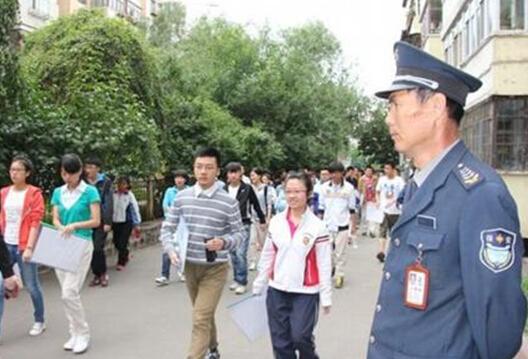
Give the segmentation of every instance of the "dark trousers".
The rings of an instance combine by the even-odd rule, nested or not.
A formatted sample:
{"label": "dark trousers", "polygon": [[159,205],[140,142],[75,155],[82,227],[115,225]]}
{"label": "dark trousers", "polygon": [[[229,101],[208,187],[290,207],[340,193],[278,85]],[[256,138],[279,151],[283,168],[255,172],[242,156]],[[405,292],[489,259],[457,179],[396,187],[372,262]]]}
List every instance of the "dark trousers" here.
{"label": "dark trousers", "polygon": [[388,233],[390,235],[391,230],[398,220],[400,215],[396,214],[389,214],[385,213],[383,221],[380,228],[380,237],[382,238],[386,238]]}
{"label": "dark trousers", "polygon": [[105,274],[107,270],[106,261],[105,250],[104,252],[106,242],[107,234],[103,229],[103,227],[99,227],[93,231],[93,240],[94,250],[92,256],[91,267],[92,273],[96,276],[101,276]]}
{"label": "dark trousers", "polygon": [[317,322],[319,311],[319,294],[309,294],[291,293],[280,291],[270,287],[268,291],[266,302],[267,306],[268,322],[270,330],[273,349],[275,359],[318,359],[319,357],[316,352],[313,331]]}
{"label": "dark trousers", "polygon": [[113,237],[113,242],[118,252],[118,265],[126,266],[129,258],[129,253],[128,246],[129,240],[132,230],[132,222],[127,222],[123,223],[112,223]]}

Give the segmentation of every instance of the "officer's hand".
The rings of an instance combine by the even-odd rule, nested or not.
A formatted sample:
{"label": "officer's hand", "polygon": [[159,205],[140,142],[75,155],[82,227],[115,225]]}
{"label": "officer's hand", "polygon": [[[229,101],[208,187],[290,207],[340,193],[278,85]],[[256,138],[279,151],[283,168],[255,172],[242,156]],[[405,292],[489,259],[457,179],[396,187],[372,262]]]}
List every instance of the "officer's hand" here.
{"label": "officer's hand", "polygon": [[106,233],[110,232],[112,228],[111,225],[109,225],[105,224],[103,227],[103,231]]}
{"label": "officer's hand", "polygon": [[174,266],[178,266],[180,262],[178,255],[175,251],[171,251],[168,255],[172,265]]}
{"label": "officer's hand", "polygon": [[330,314],[331,308],[331,306],[324,306],[323,309],[323,314],[326,315]]}
{"label": "officer's hand", "polygon": [[225,241],[221,238],[216,238],[216,237],[206,242],[206,248],[210,251],[218,251],[223,249]]}

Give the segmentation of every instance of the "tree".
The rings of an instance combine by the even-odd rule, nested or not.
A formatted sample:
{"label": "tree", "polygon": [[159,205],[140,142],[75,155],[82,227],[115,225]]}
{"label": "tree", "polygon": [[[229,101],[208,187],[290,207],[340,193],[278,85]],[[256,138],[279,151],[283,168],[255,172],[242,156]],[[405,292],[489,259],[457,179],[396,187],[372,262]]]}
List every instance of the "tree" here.
{"label": "tree", "polygon": [[141,176],[151,175],[159,168],[160,154],[158,146],[159,132],[156,123],[157,102],[153,88],[152,61],[146,52],[136,29],[123,19],[107,19],[101,12],[82,10],[70,17],[63,17],[47,26],[27,36],[26,46],[21,58],[21,70],[28,87],[27,92],[28,106],[17,121],[9,126],[9,146],[14,149],[24,149],[43,171],[38,176],[41,185],[49,186],[55,177],[54,165],[60,156],[67,152],[76,152],[82,156],[94,153],[100,156],[113,172]]}
{"label": "tree", "polygon": [[4,0],[0,2],[0,140],[2,144],[0,147],[0,181],[4,182],[7,171],[5,166],[9,160],[10,154],[8,148],[4,145],[6,141],[6,135],[5,126],[9,122],[16,116],[19,106],[19,96],[21,87],[18,68],[18,56],[16,46],[16,41],[18,37],[15,27],[17,23],[18,5],[18,0]]}
{"label": "tree", "polygon": [[157,15],[153,20],[152,25],[147,28],[147,36],[148,40],[153,46],[160,47],[164,47],[172,45],[178,42],[184,35],[185,28],[186,10],[183,4],[176,2],[165,2]]}
{"label": "tree", "polygon": [[371,102],[369,108],[370,116],[359,122],[355,129],[354,136],[358,141],[358,149],[360,153],[368,163],[375,164],[384,164],[390,161],[398,163],[399,155],[394,149],[394,144],[391,138],[387,127],[385,123],[386,110],[380,102]]}

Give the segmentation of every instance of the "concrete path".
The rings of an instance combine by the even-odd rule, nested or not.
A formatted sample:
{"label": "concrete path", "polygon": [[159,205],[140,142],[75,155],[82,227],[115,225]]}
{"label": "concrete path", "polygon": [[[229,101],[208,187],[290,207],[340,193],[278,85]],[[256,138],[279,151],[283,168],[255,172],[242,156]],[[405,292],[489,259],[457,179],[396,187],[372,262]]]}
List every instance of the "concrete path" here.
{"label": "concrete path", "polygon": [[[191,328],[191,307],[184,284],[175,282],[161,289],[155,286],[153,280],[159,273],[161,247],[153,246],[134,252],[134,256],[124,272],[117,272],[112,265],[110,272],[110,286],[106,288],[84,288],[82,297],[92,332],[92,346],[82,357],[88,359],[184,359],[189,341]],[[316,341],[321,358],[326,359],[344,358],[348,359],[365,358],[371,321],[376,300],[381,269],[374,257],[376,250],[376,241],[365,239],[360,241],[359,249],[353,250],[350,246],[345,288],[334,291],[334,305],[330,315],[321,317],[316,332]],[[27,332],[32,322],[32,307],[28,294],[23,292],[18,299],[6,302],[0,351],[0,359],[51,359],[72,358],[74,354],[63,351],[62,346],[67,339],[67,325],[60,300],[58,284],[53,272],[42,276],[48,330],[44,334],[35,338],[27,336]],[[229,291],[226,287],[217,315],[222,359],[272,359],[270,340],[266,336],[253,343],[248,342],[229,318],[226,306],[239,298]],[[115,259],[108,261],[113,264]]]}

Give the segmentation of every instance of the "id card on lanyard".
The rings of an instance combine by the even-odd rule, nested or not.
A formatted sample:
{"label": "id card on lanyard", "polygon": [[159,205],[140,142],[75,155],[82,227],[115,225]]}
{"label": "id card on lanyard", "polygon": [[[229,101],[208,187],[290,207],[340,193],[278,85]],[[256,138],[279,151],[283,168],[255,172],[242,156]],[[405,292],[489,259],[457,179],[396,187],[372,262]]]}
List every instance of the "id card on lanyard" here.
{"label": "id card on lanyard", "polygon": [[425,310],[427,307],[429,290],[430,274],[429,270],[421,264],[421,261],[417,261],[406,268],[404,282],[404,304],[408,307],[419,310]]}

